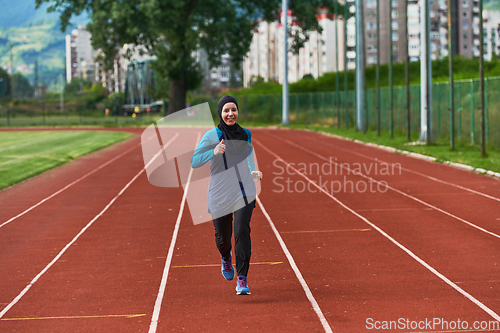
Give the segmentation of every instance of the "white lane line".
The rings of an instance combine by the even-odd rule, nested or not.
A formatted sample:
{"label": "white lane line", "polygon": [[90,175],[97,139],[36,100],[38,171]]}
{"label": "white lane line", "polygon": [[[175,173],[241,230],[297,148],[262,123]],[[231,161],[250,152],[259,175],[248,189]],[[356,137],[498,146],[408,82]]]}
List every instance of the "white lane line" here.
{"label": "white lane line", "polygon": [[[190,182],[192,175],[193,170],[191,167],[189,172],[181,203],[172,238],[168,252],[160,286],[158,294],[156,299],[153,313],[149,329],[149,333],[154,333],[156,332],[162,303],[165,292],[167,281],[177,237],[183,212],[184,209]],[[201,138],[201,134],[199,132],[198,135],[195,147],[196,148]]]}
{"label": "white lane line", "polygon": [[278,240],[280,245],[288,260],[308,299],[317,315],[320,320],[325,332],[333,333],[332,329],[329,324],[319,306],[306,282],[301,273],[288,249],[281,236],[264,207],[260,199],[257,197],[257,201],[262,211],[269,223],[275,235]]}
{"label": "white lane line", "polygon": [[38,140],[32,141],[25,143],[7,147],[5,148],[0,149],[0,152],[20,147],[22,147],[30,145],[39,143],[44,141],[55,140],[56,140],[83,133],[84,132],[74,132],[76,133],[71,133],[57,137],[50,137],[45,140]]}
{"label": "white lane line", "polygon": [[411,199],[431,208],[455,219],[492,236],[500,239],[500,235],[496,234],[466,220],[457,216],[437,207],[430,204],[422,200],[408,194],[402,191],[390,186],[386,182],[381,182],[359,172],[355,172],[350,168],[345,166],[345,163],[340,163],[334,162],[321,155],[316,153],[297,144],[289,140],[285,139],[281,139],[289,144],[302,150],[310,154],[328,162],[328,163],[338,165],[342,168],[346,170],[351,174],[362,177],[380,185],[384,186],[389,189],[393,191]]}
{"label": "white lane line", "polygon": [[[76,180],[49,196],[40,201],[36,204],[30,207],[24,211],[13,217],[8,220],[0,225],[0,228],[8,224],[18,218],[24,215],[35,208],[59,194],[74,185],[93,174],[125,155],[136,148],[142,144],[140,143],[137,144],[108,161]],[[152,138],[148,138],[148,140],[152,139],[154,136],[150,137]]]}
{"label": "white lane line", "polygon": [[[458,188],[475,194],[500,202],[500,198],[495,197],[482,192],[477,191],[463,186],[442,180],[410,169],[401,166],[401,169],[414,174],[440,183]],[[377,162],[388,164],[390,164],[389,162],[360,153],[347,149],[339,147],[329,143],[326,143],[330,146],[335,148],[349,153],[358,156]],[[324,146],[325,142],[310,138],[306,137],[308,139],[319,143],[320,141]]]}
{"label": "white lane line", "polygon": [[[56,263],[72,244],[74,244],[81,235],[100,217],[108,210],[111,206],[125,191],[146,169],[161,153],[161,149],[150,162],[145,166],[133,177],[111,201],[107,204],[103,210],[99,213],[77,234],[58,254],[41,272],[37,274],[35,278],[17,295],[15,299],[8,304],[0,313],[0,319],[18,302],[41,277],[48,269]],[[178,137],[178,133],[164,146],[165,148],[169,145]]]}
{"label": "white lane line", "polygon": [[496,320],[500,322],[500,316],[492,310],[457,285],[424,261],[385,232],[380,228],[336,198],[321,187],[301,172],[270,150],[257,140],[254,138],[254,142],[258,143],[261,147],[276,158],[284,163],[291,169],[336,202],[341,206],[356,216],[376,230],[394,244],[405,252],[415,260],[426,268],[454,289],[478,306]]}

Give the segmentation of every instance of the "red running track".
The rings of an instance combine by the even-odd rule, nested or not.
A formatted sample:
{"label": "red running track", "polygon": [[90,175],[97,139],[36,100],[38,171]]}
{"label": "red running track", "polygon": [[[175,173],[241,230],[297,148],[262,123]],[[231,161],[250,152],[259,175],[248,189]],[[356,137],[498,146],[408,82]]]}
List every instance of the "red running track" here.
{"label": "red running track", "polygon": [[[221,277],[212,223],[192,224],[187,205],[181,212],[182,188],[157,188],[150,185],[144,172],[140,142],[141,129],[122,129],[136,134],[132,139],[89,155],[0,192],[0,332],[141,332],[156,331],[215,332],[231,330],[294,332],[361,332],[368,331],[423,332],[453,331],[442,326],[406,327],[389,330],[375,329],[371,324],[402,320],[409,324],[438,319],[469,324],[464,331],[477,332],[472,326],[476,321],[486,323],[500,319],[499,281],[500,233],[500,181],[446,166],[391,153],[344,140],[304,131],[253,129],[253,140],[260,168],[264,173],[261,196],[252,220],[252,263],[249,275],[250,296],[236,296],[234,281],[228,282]],[[15,217],[68,185],[72,185],[25,214]],[[166,267],[168,271],[163,297],[157,301]],[[156,308],[157,326],[150,329]],[[397,167],[387,173],[384,164]],[[363,175],[351,173],[359,166]],[[192,129],[194,137],[200,130]]]}

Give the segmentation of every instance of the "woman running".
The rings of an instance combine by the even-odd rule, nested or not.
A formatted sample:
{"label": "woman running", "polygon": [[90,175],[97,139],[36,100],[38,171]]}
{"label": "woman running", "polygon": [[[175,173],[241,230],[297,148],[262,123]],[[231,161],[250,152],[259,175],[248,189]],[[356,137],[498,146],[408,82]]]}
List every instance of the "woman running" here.
{"label": "woman running", "polygon": [[255,206],[256,188],[254,182],[262,180],[262,172],[255,170],[250,130],[242,128],[237,122],[238,116],[238,105],[236,99],[230,96],[223,96],[218,103],[218,112],[220,121],[217,127],[207,132],[202,138],[191,160],[191,166],[198,169],[210,160],[210,179],[208,193],[208,208],[213,220],[216,245],[220,253],[222,265],[221,271],[225,279],[233,280],[235,272],[232,264],[231,245],[233,217],[234,215],[234,228],[236,267],[238,277],[236,289],[238,295],[250,294],[247,279],[251,253],[250,222],[253,210]]}

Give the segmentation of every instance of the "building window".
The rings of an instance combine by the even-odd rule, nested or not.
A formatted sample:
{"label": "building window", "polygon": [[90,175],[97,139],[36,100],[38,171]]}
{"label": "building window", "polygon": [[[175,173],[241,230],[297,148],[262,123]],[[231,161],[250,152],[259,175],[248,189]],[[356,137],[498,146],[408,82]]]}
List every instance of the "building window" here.
{"label": "building window", "polygon": [[376,8],[376,0],[368,0],[366,3],[366,7],[369,8]]}
{"label": "building window", "polygon": [[391,1],[392,7],[398,7],[398,0],[393,0]]}
{"label": "building window", "polygon": [[391,15],[393,19],[398,18],[398,14],[399,14],[397,10],[392,10],[392,11]]}
{"label": "building window", "polygon": [[398,30],[398,22],[394,22],[393,20],[392,25],[392,29],[394,30]]}
{"label": "building window", "polygon": [[464,44],[463,47],[464,50],[468,50],[468,45],[466,44]]}
{"label": "building window", "polygon": [[462,3],[462,7],[467,8],[469,6],[468,1],[469,0],[463,0]]}
{"label": "building window", "polygon": [[367,22],[366,25],[366,29],[368,30],[372,30],[376,29],[376,23],[374,22]]}
{"label": "building window", "polygon": [[462,16],[464,17],[462,18],[468,18],[468,12],[466,11],[464,11]]}
{"label": "building window", "polygon": [[399,34],[397,32],[393,32],[392,35],[392,40],[394,41],[398,41],[399,39]]}
{"label": "building window", "polygon": [[463,34],[463,39],[468,39],[468,34],[464,33],[466,34]]}
{"label": "building window", "polygon": [[468,22],[464,22],[463,25],[463,29],[466,30],[470,27],[469,26]]}

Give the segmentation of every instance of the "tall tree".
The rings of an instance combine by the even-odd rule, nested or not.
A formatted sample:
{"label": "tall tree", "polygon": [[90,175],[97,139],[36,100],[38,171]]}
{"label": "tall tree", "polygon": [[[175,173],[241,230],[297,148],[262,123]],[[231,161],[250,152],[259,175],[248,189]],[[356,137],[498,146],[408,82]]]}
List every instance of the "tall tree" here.
{"label": "tall tree", "polygon": [[[219,65],[221,55],[228,53],[231,57],[231,62],[237,66],[249,49],[252,37],[252,32],[256,27],[259,20],[273,21],[279,19],[281,0],[96,0],[35,0],[38,8],[44,2],[49,3],[48,12],[60,12],[62,32],[68,27],[72,16],[87,12],[91,21],[87,26],[92,35],[92,44],[94,48],[102,50],[102,59],[105,65],[110,67],[121,47],[125,44],[134,44],[139,52],[143,52],[156,57],[155,69],[160,76],[169,80],[169,113],[185,108],[186,91],[195,88],[201,82],[201,72],[192,52],[202,47],[207,51],[209,63],[213,66]],[[296,53],[306,40],[308,31],[321,31],[317,18],[318,8],[325,8],[332,14],[335,0],[290,0],[290,9],[293,13],[295,29],[291,36],[293,38],[292,49]]]}
{"label": "tall tree", "polygon": [[0,97],[8,96],[10,93],[10,77],[7,71],[0,67]]}
{"label": "tall tree", "polygon": [[31,85],[26,77],[25,77],[20,73],[15,73],[11,75],[13,89],[15,98],[30,98],[34,96],[34,89]]}

